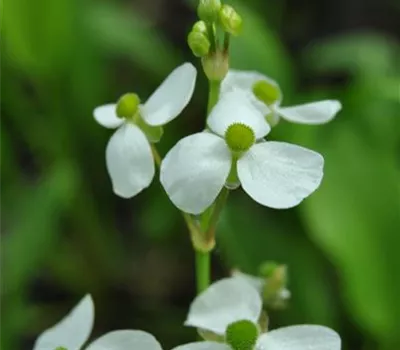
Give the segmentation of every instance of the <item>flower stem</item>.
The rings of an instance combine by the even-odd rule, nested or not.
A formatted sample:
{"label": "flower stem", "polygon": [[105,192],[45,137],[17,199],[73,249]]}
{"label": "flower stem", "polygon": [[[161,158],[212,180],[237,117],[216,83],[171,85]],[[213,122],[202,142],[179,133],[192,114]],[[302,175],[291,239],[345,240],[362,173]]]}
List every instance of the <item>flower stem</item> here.
{"label": "flower stem", "polygon": [[212,109],[216,104],[218,101],[220,90],[220,88],[221,82],[216,80],[209,80],[209,94],[208,98],[207,115],[208,116]]}
{"label": "flower stem", "polygon": [[210,254],[209,252],[205,253],[200,251],[196,251],[196,269],[197,289],[197,293],[199,294],[205,290],[206,289],[207,289],[210,283]]}
{"label": "flower stem", "polygon": [[162,159],[155,145],[153,144],[151,144],[151,148],[154,160],[158,168],[160,168]]}
{"label": "flower stem", "polygon": [[214,242],[215,238],[215,232],[218,221],[220,217],[220,215],[226,203],[229,194],[229,190],[225,186],[221,191],[215,203],[214,208],[214,209],[209,220],[208,226],[207,230],[205,234],[205,241],[208,242]]}
{"label": "flower stem", "polygon": [[225,33],[224,38],[223,50],[224,54],[228,54],[229,50],[230,42],[230,35],[229,33]]}

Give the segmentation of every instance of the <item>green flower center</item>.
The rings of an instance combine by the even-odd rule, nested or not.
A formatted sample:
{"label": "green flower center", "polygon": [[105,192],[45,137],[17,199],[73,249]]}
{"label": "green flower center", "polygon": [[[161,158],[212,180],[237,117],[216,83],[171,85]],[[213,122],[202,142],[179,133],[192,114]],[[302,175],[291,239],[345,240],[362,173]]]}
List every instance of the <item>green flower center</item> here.
{"label": "green flower center", "polygon": [[253,322],[246,320],[242,320],[233,323],[228,326],[225,335],[225,341],[231,346],[233,350],[252,350],[256,344],[259,333],[257,326]]}
{"label": "green flower center", "polygon": [[67,350],[67,348],[60,346],[55,349],[56,350]]}
{"label": "green flower center", "polygon": [[137,94],[133,93],[127,93],[120,97],[120,98],[117,103],[116,109],[116,113],[119,118],[125,118],[129,119],[133,117],[136,113],[140,104],[140,100]]}
{"label": "green flower center", "polygon": [[277,85],[274,84],[265,80],[260,80],[253,85],[252,89],[254,94],[257,98],[259,100],[267,105],[270,105],[276,102],[280,97],[280,91]]}
{"label": "green flower center", "polygon": [[229,148],[234,152],[239,152],[237,153],[248,151],[255,142],[255,135],[253,130],[248,126],[242,123],[234,123],[228,127],[225,133],[225,140]]}

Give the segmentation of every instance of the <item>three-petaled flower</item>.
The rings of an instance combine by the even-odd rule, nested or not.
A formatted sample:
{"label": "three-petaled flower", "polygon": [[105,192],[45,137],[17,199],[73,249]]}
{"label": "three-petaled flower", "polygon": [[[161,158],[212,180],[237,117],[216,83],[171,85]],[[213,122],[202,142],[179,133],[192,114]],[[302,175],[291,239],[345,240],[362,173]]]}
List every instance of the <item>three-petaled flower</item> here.
{"label": "three-petaled flower", "polygon": [[[188,103],[193,93],[197,74],[195,67],[189,63],[185,63],[172,71],[169,75],[144,104],[142,105],[136,95],[130,94],[132,98],[128,102],[129,106],[120,106],[116,104],[109,104],[98,107],[94,110],[94,116],[97,122],[107,128],[118,128],[109,141],[106,150],[106,166],[112,182],[113,190],[119,197],[129,198],[134,196],[150,185],[155,173],[154,161],[150,143],[159,140],[152,140],[148,132],[169,122],[178,116]],[[121,114],[117,112],[117,107],[121,107]]]}
{"label": "three-petaled flower", "polygon": [[161,164],[160,180],[172,202],[183,211],[194,214],[199,214],[212,204],[224,185],[232,186],[230,177],[240,182],[245,192],[257,202],[268,207],[280,209],[294,207],[319,187],[323,174],[323,156],[313,151],[287,143],[263,140],[271,128],[260,111],[250,103],[245,94],[238,89],[228,94],[223,95],[208,117],[207,124],[211,131],[200,132],[186,137],[179,141],[168,153]]}
{"label": "three-petaled flower", "polygon": [[268,122],[273,126],[279,121],[280,117],[288,121],[296,123],[314,125],[327,123],[334,118],[341,108],[341,103],[337,100],[325,100],[288,107],[281,107],[283,95],[279,86],[276,81],[260,73],[253,71],[230,70],[221,85],[221,96],[236,90],[240,90],[246,94],[249,101],[256,108],[266,117]]}
{"label": "three-petaled flower", "polygon": [[197,343],[197,349],[218,350],[244,349],[257,350],[306,350],[310,349],[327,350],[340,350],[341,340],[338,334],[330,328],[316,325],[299,325],[286,327],[261,333],[258,324],[262,310],[262,300],[257,290],[240,278],[233,277],[224,279],[214,283],[194,300],[191,306],[185,325],[194,327],[211,332],[224,339],[229,344],[209,341],[193,343],[180,347],[176,350],[189,350]]}

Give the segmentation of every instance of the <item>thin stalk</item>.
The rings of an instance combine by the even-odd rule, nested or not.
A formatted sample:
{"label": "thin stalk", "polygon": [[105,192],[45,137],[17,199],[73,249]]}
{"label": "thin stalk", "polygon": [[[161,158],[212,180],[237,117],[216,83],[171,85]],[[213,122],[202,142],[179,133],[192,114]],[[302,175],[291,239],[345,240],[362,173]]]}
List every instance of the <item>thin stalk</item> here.
{"label": "thin stalk", "polygon": [[220,215],[226,203],[229,194],[229,190],[225,186],[221,191],[215,203],[213,211],[208,224],[208,228],[205,234],[205,241],[208,242],[214,242],[215,238],[215,232]]}
{"label": "thin stalk", "polygon": [[229,50],[230,43],[230,39],[231,35],[229,33],[225,33],[224,37],[223,50],[224,54],[228,54]]}
{"label": "thin stalk", "polygon": [[207,110],[207,116],[208,116],[212,109],[216,104],[218,101],[220,92],[220,88],[221,82],[219,81],[213,80],[209,80],[209,92]]}
{"label": "thin stalk", "polygon": [[197,289],[197,293],[199,294],[208,288],[208,287],[210,283],[210,253],[205,253],[200,251],[196,251],[196,271]]}

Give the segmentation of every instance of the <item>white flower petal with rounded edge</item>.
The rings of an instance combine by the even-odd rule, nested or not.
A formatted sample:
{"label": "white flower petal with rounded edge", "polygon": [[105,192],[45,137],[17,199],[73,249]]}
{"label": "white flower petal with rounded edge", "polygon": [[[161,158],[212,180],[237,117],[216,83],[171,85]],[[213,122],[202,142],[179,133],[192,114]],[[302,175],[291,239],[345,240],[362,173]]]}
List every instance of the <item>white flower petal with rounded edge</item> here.
{"label": "white flower petal with rounded edge", "polygon": [[279,105],[281,102],[283,96],[279,86],[276,81],[265,75],[255,71],[229,70],[228,74],[222,82],[220,92],[221,96],[238,89],[242,90],[247,92],[248,97],[253,105],[264,115],[268,114],[270,111],[266,104],[260,101],[256,97],[253,92],[253,85],[259,81],[266,81],[275,86],[279,89],[280,95],[280,99],[273,105]]}
{"label": "white flower petal with rounded edge", "polygon": [[270,130],[270,126],[265,120],[264,115],[259,112],[248,100],[242,91],[237,90],[222,96],[216,105],[212,110],[207,120],[207,123],[211,130],[223,137],[228,127],[235,123],[242,123],[250,127],[254,132],[257,140],[267,135]]}
{"label": "white flower petal with rounded edge", "polygon": [[94,109],[93,113],[94,115],[95,120],[101,125],[107,128],[114,129],[118,127],[124,123],[124,119],[120,118],[117,117],[116,112],[116,104],[108,104],[106,105],[100,106]]}
{"label": "white flower petal with rounded edge", "polygon": [[160,176],[160,180],[171,201],[180,209],[186,212],[194,214],[198,214],[202,212],[211,205],[224,185],[229,173],[232,161],[230,152],[227,147],[223,139],[211,133],[201,132],[186,137],[179,141],[167,154],[161,164]]}
{"label": "white flower petal with rounded edge", "polygon": [[195,85],[197,72],[195,67],[190,63],[185,63],[174,69],[150,97],[141,108],[142,117],[147,124],[154,126],[164,125],[179,115],[191,99]]}
{"label": "white flower petal with rounded edge", "polygon": [[288,121],[296,123],[305,124],[309,124],[313,125],[322,124],[326,123],[332,120],[341,109],[341,103],[336,100],[326,100],[294,106],[288,107],[281,107],[277,108],[277,111],[280,116]]}
{"label": "white flower petal with rounded edge", "polygon": [[280,142],[264,142],[255,145],[245,154],[238,161],[238,176],[245,192],[257,202],[268,207],[279,209],[289,208],[297,205],[306,197],[316,190],[319,186],[323,176],[323,169],[324,159],[320,154],[302,147]]}
{"label": "white flower petal with rounded edge", "polygon": [[189,313],[185,322],[185,326],[191,326],[211,331],[223,336],[228,325],[239,320],[248,320],[257,323],[262,309],[262,302],[261,297],[255,288],[238,278],[226,278],[212,284],[208,289],[195,298],[190,307]]}
{"label": "white flower petal with rounded edge", "polygon": [[127,123],[119,128],[112,136],[108,143],[106,150],[106,164],[112,183],[114,193],[123,198],[131,198],[150,185],[155,173],[155,167],[150,145],[143,132],[135,125]]}
{"label": "white flower petal with rounded edge", "polygon": [[33,350],[53,350],[60,346],[68,349],[69,350],[80,350],[89,337],[93,327],[94,317],[94,308],[93,301],[90,295],[86,295],[60,322],[45,331],[39,336],[34,345]]}
{"label": "white flower petal with rounded edge", "polygon": [[326,327],[314,325],[299,325],[297,326],[292,326],[270,331],[267,333],[262,335],[258,340],[256,348],[258,350],[340,350],[341,346],[341,340],[339,335],[331,329]]}
{"label": "white flower petal with rounded edge", "polygon": [[230,346],[220,343],[208,341],[203,341],[201,342],[196,342],[183,345],[174,348],[171,350],[231,350]]}
{"label": "white flower petal with rounded edge", "polygon": [[232,272],[232,277],[241,279],[253,287],[260,293],[262,292],[265,285],[265,279],[248,274],[246,274],[238,270],[236,270]]}
{"label": "white flower petal with rounded edge", "polygon": [[162,350],[161,346],[154,336],[146,332],[138,330],[118,330],[106,334],[97,339],[86,348],[86,350],[126,350],[130,349],[135,350],[135,349],[152,350]]}

